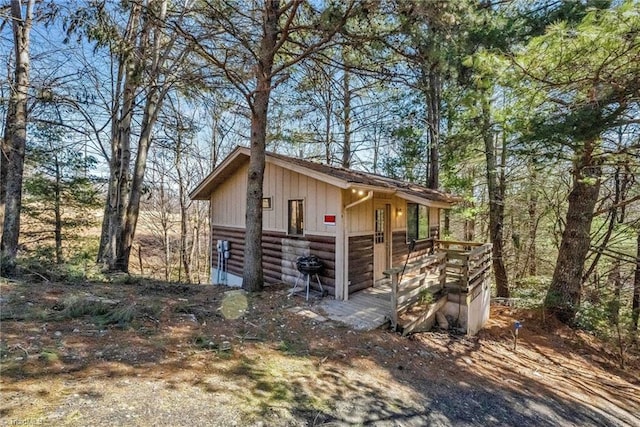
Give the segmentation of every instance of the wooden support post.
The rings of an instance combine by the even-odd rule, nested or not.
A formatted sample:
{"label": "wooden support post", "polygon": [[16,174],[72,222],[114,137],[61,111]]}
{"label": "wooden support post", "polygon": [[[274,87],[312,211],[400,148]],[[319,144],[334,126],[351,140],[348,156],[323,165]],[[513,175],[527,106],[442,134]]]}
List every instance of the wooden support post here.
{"label": "wooden support post", "polygon": [[463,260],[462,270],[461,275],[461,287],[468,290],[469,284],[469,258],[468,253]]}
{"label": "wooden support post", "polygon": [[438,264],[439,278],[439,283],[442,289],[443,288],[444,288],[446,284],[447,274],[446,266],[447,260],[447,256],[445,252],[441,252],[438,256],[440,256],[440,259]]}

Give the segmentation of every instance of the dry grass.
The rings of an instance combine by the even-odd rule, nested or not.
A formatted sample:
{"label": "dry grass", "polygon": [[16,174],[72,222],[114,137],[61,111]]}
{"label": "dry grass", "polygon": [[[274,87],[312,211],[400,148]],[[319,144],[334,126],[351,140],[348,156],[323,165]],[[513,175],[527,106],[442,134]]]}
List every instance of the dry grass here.
{"label": "dry grass", "polygon": [[[19,282],[1,282],[3,324],[0,344],[2,401],[0,411],[4,423],[31,421],[52,425],[355,425],[362,424],[397,425],[547,425],[568,424],[591,425],[631,425],[640,423],[640,382],[637,359],[630,357],[627,371],[618,370],[612,351],[593,338],[541,320],[536,312],[496,308],[488,328],[475,339],[438,333],[420,334],[407,339],[388,331],[354,332],[335,322],[319,322],[293,314],[289,309],[302,304],[316,310],[314,303],[286,297],[287,289],[280,285],[246,297],[246,308],[238,318],[225,318],[225,300],[238,302],[238,294],[221,287],[174,285],[142,280],[138,284],[78,283],[53,283],[46,286]],[[514,319],[526,319],[517,353],[512,350],[511,326]]]}

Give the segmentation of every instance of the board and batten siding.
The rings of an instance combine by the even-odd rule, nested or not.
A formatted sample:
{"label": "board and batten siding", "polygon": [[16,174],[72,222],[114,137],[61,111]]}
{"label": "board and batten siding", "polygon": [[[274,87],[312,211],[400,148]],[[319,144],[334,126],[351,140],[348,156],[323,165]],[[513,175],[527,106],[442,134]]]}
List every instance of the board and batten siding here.
{"label": "board and batten siding", "polygon": [[341,212],[341,192],[339,188],[293,171],[288,170],[274,164],[266,163],[263,196],[272,198],[272,209],[263,210],[263,226],[265,230],[287,232],[288,226],[288,200],[303,199],[304,222],[304,234],[321,235],[330,235],[335,236],[337,225],[324,225],[324,215],[335,215],[337,220]]}
{"label": "board and batten siding", "polygon": [[[344,295],[342,284],[348,287],[348,294],[372,286],[374,273],[373,235],[374,227],[374,205],[381,204],[390,204],[391,252],[393,266],[403,262],[407,253],[406,230],[407,200],[388,193],[374,193],[373,198],[354,205],[346,211],[342,208],[364,198],[368,195],[368,190],[345,190],[273,163],[266,162],[263,196],[271,198],[271,208],[263,210],[263,256],[265,280],[269,283],[281,282],[293,284],[298,274],[294,261],[299,255],[317,255],[326,265],[320,280],[333,296],[337,286],[341,299]],[[216,240],[230,240],[232,249],[228,265],[230,273],[241,277],[243,273],[243,261],[246,200],[247,164],[237,169],[215,188],[211,196],[211,220],[214,254]],[[303,199],[304,213],[304,236],[288,236],[288,200]],[[430,207],[430,224],[439,224],[439,208]],[[412,257],[417,256],[427,250],[431,242],[419,242]],[[324,223],[324,215],[336,215],[336,225],[329,225]]]}
{"label": "board and batten siding", "polygon": [[[347,212],[347,231],[349,235],[361,233],[373,233],[374,225],[373,199],[365,201],[350,208]],[[350,190],[345,190],[343,194],[345,205],[348,205],[366,197],[367,192],[365,190],[361,196],[356,191],[355,193]]]}
{"label": "board and batten siding", "polygon": [[212,224],[221,225],[231,227],[240,227],[244,228],[245,224],[246,200],[247,176],[247,167],[246,165],[239,168],[235,173],[231,175],[218,185],[211,195],[211,218]]}
{"label": "board and batten siding", "polygon": [[[337,225],[324,225],[324,215],[335,215],[337,219],[340,214],[340,189],[331,185],[272,164],[266,163],[263,196],[272,198],[272,208],[263,210],[263,229],[273,231],[288,232],[288,201],[298,199],[304,200],[304,234],[335,235]],[[221,226],[244,227],[246,207],[246,197],[247,167],[243,166],[216,188],[211,197],[212,209],[212,224]]]}
{"label": "board and batten siding", "polygon": [[[288,236],[284,233],[265,231],[263,235],[262,247],[263,253],[263,271],[265,282],[270,284],[283,283],[293,286],[298,276],[298,273],[295,262],[298,256],[316,255],[323,261],[324,267],[319,274],[320,281],[324,289],[331,295],[335,295],[335,238],[328,236],[320,236],[308,235],[296,238]],[[212,228],[212,252],[216,254],[216,241],[221,240],[228,240],[230,244],[230,256],[227,261],[228,271],[239,277],[243,276],[245,230],[241,228],[214,226]],[[311,282],[313,289],[318,287]],[[212,267],[216,268],[214,255],[214,263]]]}

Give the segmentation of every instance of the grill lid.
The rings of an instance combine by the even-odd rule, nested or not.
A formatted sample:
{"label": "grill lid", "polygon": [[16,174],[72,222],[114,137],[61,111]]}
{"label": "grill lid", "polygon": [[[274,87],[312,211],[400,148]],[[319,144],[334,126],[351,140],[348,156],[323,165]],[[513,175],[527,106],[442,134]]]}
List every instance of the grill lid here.
{"label": "grill lid", "polygon": [[302,257],[298,257],[296,262],[297,268],[300,272],[307,273],[311,273],[320,271],[323,267],[322,261],[316,256],[311,255],[311,256]]}

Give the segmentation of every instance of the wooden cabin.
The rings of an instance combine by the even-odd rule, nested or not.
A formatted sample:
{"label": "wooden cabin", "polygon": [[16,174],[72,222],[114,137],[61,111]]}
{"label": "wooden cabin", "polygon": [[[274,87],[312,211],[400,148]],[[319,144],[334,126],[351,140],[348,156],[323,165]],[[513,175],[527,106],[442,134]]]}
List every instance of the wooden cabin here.
{"label": "wooden cabin", "polygon": [[[434,243],[438,237],[441,210],[452,206],[457,199],[449,194],[418,185],[373,174],[331,166],[273,153],[267,153],[263,192],[263,265],[265,282],[294,284],[298,275],[296,260],[299,256],[315,255],[323,262],[324,268],[320,274],[320,280],[325,290],[339,300],[348,300],[351,294],[373,286],[376,281],[386,279],[385,271],[406,261],[411,240],[417,241],[408,262],[433,251]],[[225,267],[224,284],[238,286],[242,284],[247,174],[250,152],[248,148],[238,146],[218,167],[190,193],[192,200],[210,200],[211,232],[213,246],[212,283],[220,282],[220,266]],[[216,245],[218,241],[229,241],[228,259],[216,258]]]}

